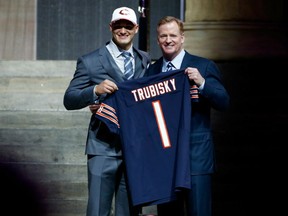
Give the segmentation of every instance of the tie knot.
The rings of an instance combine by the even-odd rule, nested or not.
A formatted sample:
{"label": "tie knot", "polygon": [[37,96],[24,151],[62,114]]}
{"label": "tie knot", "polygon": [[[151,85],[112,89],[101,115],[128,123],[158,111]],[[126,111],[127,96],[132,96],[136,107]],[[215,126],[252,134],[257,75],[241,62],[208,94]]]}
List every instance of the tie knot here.
{"label": "tie knot", "polygon": [[168,71],[173,70],[174,66],[171,62],[169,62],[166,67],[166,71]]}
{"label": "tie knot", "polygon": [[131,57],[131,53],[126,51],[123,51],[122,54],[125,58],[130,58]]}

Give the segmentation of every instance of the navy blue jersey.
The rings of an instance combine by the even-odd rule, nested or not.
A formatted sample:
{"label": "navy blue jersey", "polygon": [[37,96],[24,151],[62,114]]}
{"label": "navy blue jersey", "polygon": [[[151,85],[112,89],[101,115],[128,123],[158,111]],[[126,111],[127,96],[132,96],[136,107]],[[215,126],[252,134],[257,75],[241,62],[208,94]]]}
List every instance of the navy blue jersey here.
{"label": "navy blue jersey", "polygon": [[105,99],[96,113],[96,117],[105,123],[111,131],[120,134],[122,145],[122,149],[127,171],[127,176],[128,184],[131,194],[133,205],[151,205],[163,203],[171,201],[175,199],[178,191],[190,189],[189,137],[191,113],[190,86],[188,78],[183,69],[162,73],[148,77],[128,81],[118,84],[118,90]]}

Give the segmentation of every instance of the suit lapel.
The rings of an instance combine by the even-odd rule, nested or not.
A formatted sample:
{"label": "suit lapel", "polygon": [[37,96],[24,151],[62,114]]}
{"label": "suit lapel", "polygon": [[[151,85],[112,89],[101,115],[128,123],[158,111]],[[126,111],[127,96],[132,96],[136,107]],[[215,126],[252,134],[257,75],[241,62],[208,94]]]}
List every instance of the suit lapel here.
{"label": "suit lapel", "polygon": [[183,60],[181,64],[181,68],[184,68],[191,67],[191,65],[195,65],[192,63],[194,63],[194,59],[192,55],[191,55],[185,51],[185,54]]}
{"label": "suit lapel", "polygon": [[147,61],[143,61],[144,55],[143,57],[139,51],[138,53],[138,50],[134,48],[133,51],[134,49],[135,65],[135,73],[133,78],[135,79],[141,77],[143,77],[146,71],[147,65]]}
{"label": "suit lapel", "polygon": [[[101,62],[103,66],[105,71],[107,71],[110,76],[117,82],[122,82],[125,80],[121,71],[117,65],[109,52],[106,47],[104,47],[99,50],[99,54],[100,62]],[[135,63],[135,73],[133,78],[135,79],[136,78],[142,77],[145,73],[147,67],[147,63],[146,61],[142,61],[142,58],[145,58],[136,50],[138,49],[134,49]]]}
{"label": "suit lapel", "polygon": [[100,62],[101,62],[103,66],[105,71],[107,71],[110,76],[117,82],[123,82],[124,80],[122,74],[122,73],[113,59],[111,55],[107,49],[106,47],[102,47],[104,48],[100,49],[99,54]]}
{"label": "suit lapel", "polygon": [[137,53],[134,52],[135,60],[135,71],[134,76],[133,78],[135,79],[143,76],[143,75],[145,71],[145,69],[144,71],[141,63],[141,60]]}
{"label": "suit lapel", "polygon": [[157,74],[162,72],[163,57],[160,58],[155,62],[151,65],[150,64],[151,70],[148,70],[148,72],[149,74],[147,75],[152,75]]}

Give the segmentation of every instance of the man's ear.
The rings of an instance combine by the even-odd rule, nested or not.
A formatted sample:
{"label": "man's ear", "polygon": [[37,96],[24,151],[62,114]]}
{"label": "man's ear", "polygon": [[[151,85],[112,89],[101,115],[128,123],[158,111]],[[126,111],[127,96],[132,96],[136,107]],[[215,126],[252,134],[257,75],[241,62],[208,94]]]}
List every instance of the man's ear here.
{"label": "man's ear", "polygon": [[139,29],[139,25],[136,25],[135,28],[135,34],[138,33]]}

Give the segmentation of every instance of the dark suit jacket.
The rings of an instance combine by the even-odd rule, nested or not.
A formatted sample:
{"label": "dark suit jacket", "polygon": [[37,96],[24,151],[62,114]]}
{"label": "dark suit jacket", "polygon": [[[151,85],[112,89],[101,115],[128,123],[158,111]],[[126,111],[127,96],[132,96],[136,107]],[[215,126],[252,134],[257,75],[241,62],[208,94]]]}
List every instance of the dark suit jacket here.
{"label": "dark suit jacket", "polygon": [[[212,61],[198,56],[192,55],[185,51],[185,55],[181,65],[181,69],[189,67],[194,67],[198,69],[201,74],[205,79],[205,85],[199,97],[199,102],[193,102],[192,107],[191,127],[190,144],[191,172],[192,175],[206,174],[215,172],[215,163],[214,146],[212,136],[210,121],[210,116],[211,108],[221,111],[228,109],[230,98],[222,82],[221,74],[215,63]],[[150,65],[148,70],[145,76],[149,76],[161,72],[163,59],[162,57],[155,62],[156,63]]]}
{"label": "dark suit jacket", "polygon": [[[105,46],[104,46],[96,50],[79,58],[78,57],[76,70],[74,76],[69,85],[64,95],[64,105],[67,110],[72,110],[81,109],[91,104],[94,104],[94,99],[93,90],[94,86],[106,79],[108,79],[116,83],[122,82],[124,81],[123,74],[118,67],[114,60]],[[101,155],[118,156],[122,155],[120,147],[120,139],[118,135],[111,133],[104,123],[102,123],[92,115],[90,121],[86,145],[86,154],[97,155]],[[134,78],[140,78],[145,74],[147,67],[150,62],[150,58],[146,52],[133,48],[135,59],[135,73]],[[104,99],[106,95],[101,95],[100,101]]]}

